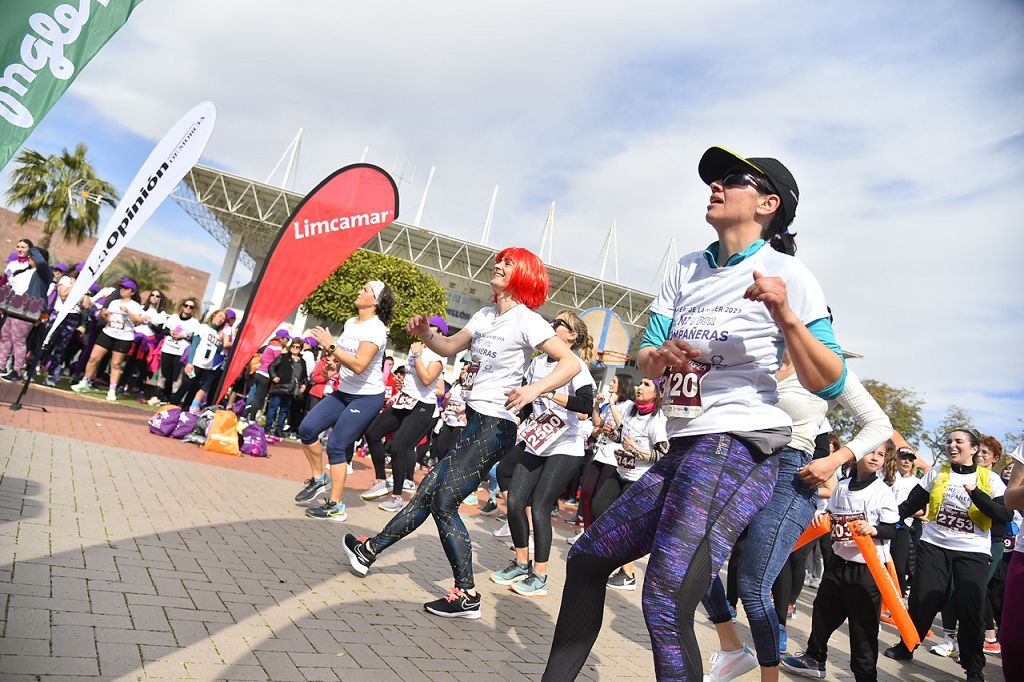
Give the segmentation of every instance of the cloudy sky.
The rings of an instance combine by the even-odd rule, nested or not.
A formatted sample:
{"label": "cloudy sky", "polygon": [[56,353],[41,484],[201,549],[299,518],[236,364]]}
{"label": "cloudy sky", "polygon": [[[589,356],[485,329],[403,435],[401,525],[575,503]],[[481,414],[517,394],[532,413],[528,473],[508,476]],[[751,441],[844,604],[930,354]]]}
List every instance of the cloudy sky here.
{"label": "cloudy sky", "polygon": [[[501,185],[490,245],[538,246],[548,204],[557,201],[552,261],[560,266],[595,275],[604,234],[613,219],[618,222],[621,282],[650,292],[658,286],[657,266],[673,237],[681,253],[704,248],[714,235],[703,219],[708,192],[695,173],[702,150],[715,143],[752,156],[777,156],[789,166],[800,184],[799,255],[815,271],[831,301],[841,344],[867,356],[853,365],[860,375],[919,391],[927,401],[926,421],[933,426],[951,403],[967,408],[982,429],[998,434],[1019,429],[1024,410],[1024,314],[1019,203],[1024,195],[1024,9],[1020,2],[855,3],[651,3],[521,2],[362,3],[153,0],[140,6],[33,134],[26,145],[49,153],[85,140],[102,175],[123,186],[169,126],[195,103],[208,98],[218,107],[218,125],[203,162],[263,181],[300,126],[306,129],[294,188],[304,192],[337,167],[357,161],[368,145],[370,161],[389,169],[400,181],[405,220],[413,220],[431,165],[437,169],[422,224],[455,237],[478,240],[494,185]],[[216,273],[224,250],[169,201],[131,245]]]}

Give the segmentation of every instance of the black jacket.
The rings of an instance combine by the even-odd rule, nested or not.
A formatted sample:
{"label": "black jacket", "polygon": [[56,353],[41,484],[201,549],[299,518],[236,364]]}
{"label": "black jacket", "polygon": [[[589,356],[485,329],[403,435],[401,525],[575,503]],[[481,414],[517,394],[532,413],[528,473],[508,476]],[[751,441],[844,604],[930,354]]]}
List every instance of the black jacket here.
{"label": "black jacket", "polygon": [[[277,357],[267,369],[271,382],[269,394],[289,395],[296,397],[301,395],[300,389],[307,381],[305,361],[300,357],[293,361],[290,353],[286,351]],[[273,380],[279,378],[278,383]]]}

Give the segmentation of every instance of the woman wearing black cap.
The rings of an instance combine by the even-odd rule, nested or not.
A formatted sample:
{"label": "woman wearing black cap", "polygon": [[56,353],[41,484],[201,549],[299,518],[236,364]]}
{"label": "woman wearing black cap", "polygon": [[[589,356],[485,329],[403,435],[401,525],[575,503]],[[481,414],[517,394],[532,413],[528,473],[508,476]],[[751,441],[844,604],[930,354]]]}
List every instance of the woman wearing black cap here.
{"label": "woman wearing black cap", "polygon": [[770,158],[745,158],[714,146],[699,161],[699,177],[712,188],[706,218],[718,235],[714,244],[681,258],[654,302],[637,364],[649,379],[661,378],[670,450],[578,539],[570,552],[562,604],[544,680],[572,680],[579,673],[599,633],[608,577],[620,566],[650,553],[642,599],[659,679],[701,680],[703,666],[693,629],[693,614],[740,532],[769,501],[776,481],[778,462],[774,453],[790,441],[791,418],[777,406],[776,377],[783,345],[787,348],[802,385],[826,400],[838,396],[844,388],[845,366],[833,333],[822,290],[808,268],[788,254],[793,248],[788,230],[799,198],[796,182],[782,163]]}

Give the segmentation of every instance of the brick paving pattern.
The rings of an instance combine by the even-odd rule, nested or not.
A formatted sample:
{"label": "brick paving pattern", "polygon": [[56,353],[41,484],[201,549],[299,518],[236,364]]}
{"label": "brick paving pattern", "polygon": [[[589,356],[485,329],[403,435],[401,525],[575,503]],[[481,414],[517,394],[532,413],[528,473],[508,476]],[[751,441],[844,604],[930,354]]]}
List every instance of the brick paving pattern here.
{"label": "brick paving pattern", "polygon": [[[484,614],[480,621],[438,619],[423,612],[422,603],[441,595],[451,584],[450,570],[431,522],[381,557],[364,580],[348,573],[339,545],[343,532],[373,533],[389,516],[357,496],[373,479],[369,461],[359,459],[346,496],[349,522],[311,521],[291,501],[306,471],[297,445],[274,445],[269,459],[214,456],[195,447],[148,434],[146,410],[34,387],[25,402],[46,405],[50,412],[0,409],[0,677],[5,680],[110,679],[364,680],[539,679],[560,601],[569,526],[557,521],[550,594],[544,599],[523,599],[487,580],[487,574],[509,560],[508,542],[491,537],[496,521],[470,513],[467,524],[474,539],[478,586],[484,594]],[[640,607],[640,592],[609,592],[603,632],[580,678],[608,680],[654,679],[649,643]],[[880,680],[962,680],[954,662],[922,653],[909,665],[880,659]],[[834,636],[829,680],[849,680],[846,629]],[[801,595],[800,616],[790,627],[790,640],[797,648],[806,638],[813,589]],[[714,631],[699,612],[698,635],[706,658],[715,645]],[[988,680],[1002,680],[997,659],[989,658]],[[0,401],[13,399],[14,387],[0,384]],[[892,629],[883,625],[883,646],[895,640]]]}

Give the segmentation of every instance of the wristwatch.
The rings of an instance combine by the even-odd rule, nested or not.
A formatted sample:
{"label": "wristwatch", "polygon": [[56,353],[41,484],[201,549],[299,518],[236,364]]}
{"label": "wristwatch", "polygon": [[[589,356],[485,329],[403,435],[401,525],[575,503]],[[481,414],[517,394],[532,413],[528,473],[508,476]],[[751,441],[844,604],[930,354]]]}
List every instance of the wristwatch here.
{"label": "wristwatch", "polygon": [[327,347],[326,351],[328,355],[330,355],[334,353],[334,352],[337,348],[336,344],[331,344],[331,345]]}

